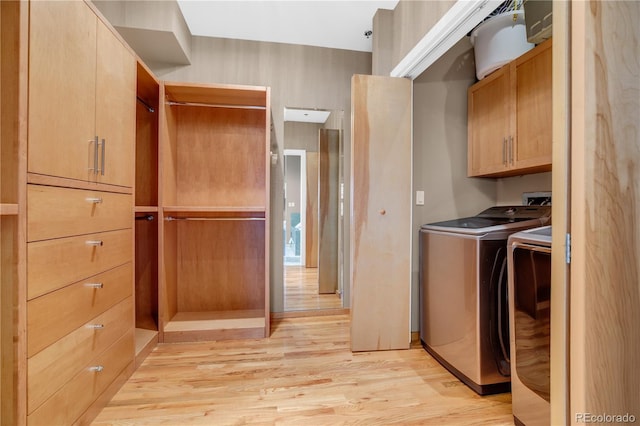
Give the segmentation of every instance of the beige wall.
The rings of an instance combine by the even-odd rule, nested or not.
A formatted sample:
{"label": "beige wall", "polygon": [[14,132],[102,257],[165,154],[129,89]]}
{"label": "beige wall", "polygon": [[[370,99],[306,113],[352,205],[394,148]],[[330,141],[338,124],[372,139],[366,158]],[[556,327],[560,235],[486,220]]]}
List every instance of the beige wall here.
{"label": "beige wall", "polygon": [[379,10],[374,20],[373,27],[373,42],[374,50],[373,55],[374,59],[372,69],[374,75],[387,75],[426,34],[453,5],[456,0],[429,0],[425,1],[405,0],[400,0],[393,12]]}
{"label": "beige wall", "polygon": [[542,173],[518,176],[507,178],[497,179],[497,194],[496,205],[518,205],[522,204],[522,192],[537,192],[541,191],[550,192],[552,187],[551,171],[546,173]]}
{"label": "beige wall", "polygon": [[[259,42],[203,37],[192,37],[191,66],[175,66],[159,64],[148,64],[159,79],[171,81],[260,85],[271,86],[272,130],[271,150],[279,155],[278,163],[271,170],[271,310],[280,313],[283,309],[282,225],[283,185],[283,173],[282,156],[284,132],[283,107],[315,108],[344,111],[344,130],[350,129],[350,83],[352,74],[371,74],[371,53],[276,43]],[[343,132],[345,145],[345,176],[349,175],[350,132]],[[345,211],[349,211],[349,189],[348,182],[345,188]],[[349,302],[348,286],[345,286],[344,301]],[[349,253],[348,238],[344,243],[345,253]],[[343,235],[350,235],[347,228]]]}
{"label": "beige wall", "polygon": [[458,43],[414,81],[414,93],[413,128],[414,134],[413,151],[413,179],[414,198],[417,190],[425,190],[425,206],[415,206],[415,197],[413,213],[412,304],[412,330],[416,331],[419,327],[418,296],[418,232],[422,224],[443,220],[474,215],[497,203],[497,189],[496,180],[481,178],[467,178],[467,88],[475,82],[475,70],[472,47],[466,38]]}

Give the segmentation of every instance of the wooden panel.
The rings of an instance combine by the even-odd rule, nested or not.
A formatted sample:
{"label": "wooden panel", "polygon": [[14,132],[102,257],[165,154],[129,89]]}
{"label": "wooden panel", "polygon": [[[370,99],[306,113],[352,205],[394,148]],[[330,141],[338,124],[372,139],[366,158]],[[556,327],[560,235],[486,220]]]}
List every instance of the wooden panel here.
{"label": "wooden panel", "polygon": [[571,224],[570,329],[570,415],[572,424],[581,423],[574,414],[583,413],[622,415],[629,413],[637,418],[640,413],[639,392],[640,336],[637,326],[640,322],[640,225],[637,217],[640,206],[640,187],[637,182],[640,171],[640,64],[637,59],[640,55],[640,2],[577,2],[571,4],[571,134]]}
{"label": "wooden panel", "polygon": [[[177,181],[177,163],[178,159],[177,148],[177,133],[176,119],[177,111],[173,108],[169,107],[167,102],[160,103],[160,110],[159,117],[160,121],[159,126],[159,191],[160,203],[164,205],[177,205],[176,193]],[[161,100],[164,96],[165,88],[163,84],[160,89],[161,91]]]}
{"label": "wooden panel", "polygon": [[157,330],[158,324],[158,222],[155,215],[153,221],[144,220],[136,220],[135,225],[135,281],[136,327],[153,330]]}
{"label": "wooden panel", "polygon": [[547,165],[549,171],[551,166],[552,146],[551,140],[552,132],[552,95],[552,41],[548,40],[534,49],[515,60],[516,80],[516,142],[514,148],[514,165],[518,168]]}
{"label": "wooden panel", "polygon": [[318,154],[315,152],[306,152],[306,168],[307,174],[306,179],[307,187],[306,208],[305,251],[305,266],[308,268],[318,268],[318,242],[319,238],[318,223],[319,216],[318,205],[318,184],[319,180],[318,161]]}
{"label": "wooden panel", "polygon": [[352,80],[352,109],[353,113],[351,159],[352,198],[351,211],[351,350],[356,351],[408,348],[410,343],[411,231],[411,82],[405,79],[355,75]]}
{"label": "wooden panel", "polygon": [[163,220],[160,224],[161,230],[159,235],[160,255],[159,300],[159,322],[160,342],[163,342],[163,330],[167,323],[174,317],[177,312],[177,301],[178,297],[177,288],[177,251],[178,241],[177,237],[178,233],[176,222],[167,222]]}
{"label": "wooden panel", "polygon": [[88,367],[80,370],[68,383],[28,416],[27,425],[62,424],[72,424],[93,402],[126,367],[133,362],[134,346],[134,329],[132,328],[126,334],[104,352],[92,359],[87,366],[103,366],[103,370],[99,372],[90,371]]}
{"label": "wooden panel", "polygon": [[84,2],[75,1],[59,2],[37,2],[30,3],[29,68],[28,172],[86,180],[93,180],[93,172],[88,169],[93,166],[95,127],[96,22],[96,16]]}
{"label": "wooden panel", "polygon": [[267,107],[267,93],[266,88],[257,86],[219,85],[213,85],[209,84],[205,85],[196,84],[172,83],[165,83],[166,96],[168,100],[177,102],[196,103],[219,105],[256,106]]}
{"label": "wooden panel", "polygon": [[265,112],[260,110],[252,110],[180,106],[171,108],[178,108],[177,148],[178,152],[176,192],[178,205],[193,206],[266,206],[265,183],[266,154],[265,135]]}
{"label": "wooden panel", "polygon": [[35,241],[52,238],[118,229],[131,228],[133,211],[132,197],[130,195],[35,185],[28,185],[28,241]]}
{"label": "wooden panel", "polygon": [[551,364],[550,385],[552,390],[550,405],[550,424],[571,424],[573,415],[570,411],[569,402],[570,371],[569,356],[569,280],[570,266],[566,262],[566,236],[569,232],[570,216],[570,181],[567,177],[570,169],[569,140],[570,118],[570,88],[571,71],[569,18],[571,5],[567,2],[557,2],[553,5],[554,35],[552,58],[552,104],[553,152],[552,191],[553,195],[552,212],[553,223],[552,230],[551,323],[550,360]]}
{"label": "wooden panel", "polygon": [[[79,372],[87,367],[90,361],[110,346],[123,335],[132,329],[132,324],[130,320],[133,314],[133,298],[129,297],[104,313],[88,321],[86,326],[81,326],[36,355],[30,358],[28,362],[28,400],[29,414],[33,411]],[[105,328],[95,329],[88,326],[96,324],[101,324]],[[133,353],[127,353],[129,360],[133,360]]]}
{"label": "wooden panel", "polygon": [[98,22],[97,29],[96,104],[96,133],[100,140],[100,151],[101,172],[96,175],[98,182],[130,187],[134,185],[136,112],[136,60],[130,52],[102,22]]}
{"label": "wooden panel", "polygon": [[0,372],[0,411],[2,415],[2,421],[6,421],[10,424],[19,423],[14,421],[18,397],[17,388],[17,369],[16,348],[14,343],[17,327],[15,320],[15,313],[17,309],[18,265],[18,249],[17,244],[18,232],[18,216],[0,216],[0,258],[1,262],[0,277],[0,351],[1,355]]}
{"label": "wooden panel", "polygon": [[[89,278],[101,272],[131,261],[133,248],[131,243],[133,237],[131,229],[115,231],[29,243],[27,249],[27,260],[28,300],[53,290],[84,279],[91,282]],[[86,241],[103,241],[101,246],[88,245]]]}
{"label": "wooden panel", "polygon": [[506,65],[481,81],[472,86],[468,90],[468,176],[480,176],[504,171],[507,167],[508,150],[507,145],[511,130],[511,118],[513,113],[511,100],[509,65]]}
{"label": "wooden panel", "polygon": [[335,293],[338,288],[338,231],[339,197],[339,130],[331,129],[321,129],[319,135],[319,173],[318,188],[319,217],[318,230],[319,234],[318,273],[318,290],[320,294]]}
{"label": "wooden panel", "polygon": [[178,293],[178,312],[219,311],[255,309],[263,309],[265,297],[265,262],[264,221],[246,221],[226,220],[224,221],[208,221],[182,222],[177,224],[177,279]]}
{"label": "wooden panel", "polygon": [[140,102],[137,102],[136,109],[136,169],[135,206],[158,206],[158,112],[157,108],[152,112]]}
{"label": "wooden panel", "polygon": [[86,322],[132,294],[131,276],[132,270],[132,264],[128,263],[119,267],[89,278],[92,283],[101,283],[103,288],[92,288],[87,286],[84,280],[43,296],[30,300],[27,305],[28,313],[28,357],[32,356]]}

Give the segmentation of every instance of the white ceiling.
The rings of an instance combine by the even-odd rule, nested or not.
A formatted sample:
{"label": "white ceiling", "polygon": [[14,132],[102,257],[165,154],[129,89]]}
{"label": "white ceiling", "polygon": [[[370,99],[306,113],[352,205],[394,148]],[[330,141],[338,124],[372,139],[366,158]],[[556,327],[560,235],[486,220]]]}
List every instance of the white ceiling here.
{"label": "white ceiling", "polygon": [[366,31],[372,30],[372,21],[377,9],[394,9],[399,0],[177,0],[192,35],[296,44],[370,52],[372,51],[372,40],[364,35]]}

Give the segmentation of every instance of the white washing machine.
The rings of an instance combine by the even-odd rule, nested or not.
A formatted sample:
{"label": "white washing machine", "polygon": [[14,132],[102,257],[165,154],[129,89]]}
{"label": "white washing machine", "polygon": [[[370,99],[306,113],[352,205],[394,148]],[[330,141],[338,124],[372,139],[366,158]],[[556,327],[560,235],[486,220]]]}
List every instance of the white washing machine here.
{"label": "white washing machine", "polygon": [[510,345],[512,408],[515,424],[531,426],[550,424],[550,336],[551,268],[551,225],[512,234],[508,240],[508,283],[510,326]]}

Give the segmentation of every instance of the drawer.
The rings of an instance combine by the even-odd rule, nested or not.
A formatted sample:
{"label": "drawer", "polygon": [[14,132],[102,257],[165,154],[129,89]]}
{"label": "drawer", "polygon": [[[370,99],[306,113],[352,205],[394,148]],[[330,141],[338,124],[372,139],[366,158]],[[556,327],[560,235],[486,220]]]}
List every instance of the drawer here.
{"label": "drawer", "polygon": [[[76,374],[41,405],[33,410],[29,408],[30,413],[27,418],[27,425],[68,425],[73,423],[100,395],[117,377],[124,369],[134,361],[134,329],[132,328],[106,350],[78,369]],[[91,367],[102,367],[97,369]]]}
{"label": "drawer", "polygon": [[[30,413],[39,406],[79,372],[83,369],[98,355],[133,328],[133,298],[129,297],[104,313],[81,325],[71,333],[29,359],[27,380],[28,394],[28,409]],[[102,328],[94,328],[95,325],[102,325]]]}
{"label": "drawer", "polygon": [[[31,300],[27,303],[28,351],[28,357],[30,357],[96,316],[100,315],[109,308],[132,294],[133,284],[132,262],[123,265]],[[93,286],[100,283],[101,287]]]}
{"label": "drawer", "polygon": [[133,260],[133,233],[131,229],[94,234],[28,243],[27,248],[27,296],[29,300],[36,297],[78,281],[86,279],[102,272]]}
{"label": "drawer", "polygon": [[66,188],[29,184],[27,192],[27,235],[28,241],[34,241],[127,228],[132,228],[133,218],[133,200],[131,194],[124,194]]}

